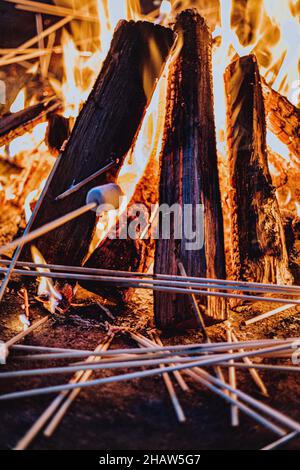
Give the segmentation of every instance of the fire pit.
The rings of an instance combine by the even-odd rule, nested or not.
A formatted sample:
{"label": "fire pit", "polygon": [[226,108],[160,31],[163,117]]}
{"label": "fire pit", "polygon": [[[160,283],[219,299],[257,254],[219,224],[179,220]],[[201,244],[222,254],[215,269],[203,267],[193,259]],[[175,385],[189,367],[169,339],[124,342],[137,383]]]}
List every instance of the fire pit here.
{"label": "fire pit", "polygon": [[[9,0],[7,15],[28,15],[35,20],[36,35],[0,50],[2,114],[0,118],[0,133],[1,267],[1,402],[9,437],[0,445],[23,449],[29,447],[68,448],[66,423],[79,418],[73,410],[80,401],[80,414],[86,411],[88,444],[72,431],[81,448],[93,448],[96,419],[92,418],[95,401],[102,399],[107,420],[112,409],[103,394],[107,393],[119,408],[101,448],[162,448],[158,437],[152,441],[126,423],[129,439],[114,436],[114,426],[128,414],[152,429],[163,411],[162,430],[169,436],[166,446],[213,448],[275,448],[285,445],[297,448],[300,416],[292,402],[298,400],[298,359],[300,287],[299,215],[300,197],[297,185],[300,155],[298,61],[293,44],[299,36],[298,2],[245,2],[237,0],[139,2],[127,0],[122,7],[114,1],[93,1],[75,10],[58,0],[53,3]],[[155,404],[161,390],[156,376],[161,376],[177,420],[194,433],[197,419],[206,402],[210,409],[204,421],[210,439],[182,440],[182,428],[174,429],[162,402]],[[214,394],[229,404],[229,421],[219,416]],[[16,71],[29,77],[16,93],[10,81]],[[242,414],[260,429],[249,438]],[[59,445],[54,433],[64,418],[59,430],[64,439]],[[223,437],[232,426],[231,443]],[[21,420],[24,437],[17,430]],[[148,396],[149,410],[143,411]],[[46,396],[55,393],[52,403]]]}

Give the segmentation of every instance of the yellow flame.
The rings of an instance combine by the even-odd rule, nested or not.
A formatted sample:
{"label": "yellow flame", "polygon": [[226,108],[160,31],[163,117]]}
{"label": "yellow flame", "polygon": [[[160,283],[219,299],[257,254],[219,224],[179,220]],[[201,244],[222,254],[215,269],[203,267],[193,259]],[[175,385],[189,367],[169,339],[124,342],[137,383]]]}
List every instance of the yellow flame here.
{"label": "yellow flame", "polygon": [[[38,296],[47,296],[49,303],[49,309],[51,313],[54,313],[59,302],[62,298],[61,294],[54,288],[53,282],[51,278],[40,277],[39,280],[38,292]],[[31,252],[33,261],[37,264],[47,264],[44,258],[38,249],[34,246],[31,246]],[[50,270],[46,268],[40,268],[38,267],[35,269],[39,272],[50,272]]]}

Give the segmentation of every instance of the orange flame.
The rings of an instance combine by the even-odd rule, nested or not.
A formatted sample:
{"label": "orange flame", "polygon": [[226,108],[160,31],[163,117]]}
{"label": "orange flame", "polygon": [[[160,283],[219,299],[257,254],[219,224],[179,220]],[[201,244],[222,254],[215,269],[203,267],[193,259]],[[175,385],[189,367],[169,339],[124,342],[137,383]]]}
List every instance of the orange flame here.
{"label": "orange flame", "polygon": [[[38,296],[47,297],[48,302],[44,304],[46,308],[47,307],[51,313],[54,313],[58,304],[62,299],[61,294],[56,290],[54,286],[51,278],[40,277],[39,282],[38,292]],[[31,252],[33,261],[37,264],[46,264],[46,262],[42,255],[36,247],[32,245]],[[35,269],[39,272],[50,272],[50,270],[46,268],[37,268]]]}

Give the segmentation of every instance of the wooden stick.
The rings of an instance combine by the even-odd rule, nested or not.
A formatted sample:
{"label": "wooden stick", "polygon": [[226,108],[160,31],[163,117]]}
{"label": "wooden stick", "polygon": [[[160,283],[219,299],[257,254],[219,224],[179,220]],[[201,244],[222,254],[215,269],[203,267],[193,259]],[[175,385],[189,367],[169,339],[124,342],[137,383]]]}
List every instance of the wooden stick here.
{"label": "wooden stick", "polygon": [[[183,410],[179,400],[176,393],[175,389],[168,373],[164,372],[162,375],[162,377],[169,395],[176,415],[179,422],[185,422],[186,418]],[[143,348],[144,348],[146,342],[146,348],[149,343],[148,341],[144,342],[136,335],[136,340],[142,349]],[[161,362],[160,367],[160,368],[164,368],[166,366],[162,363]]]}
{"label": "wooden stick", "polygon": [[27,288],[26,290],[24,286],[24,289],[22,289],[23,296],[24,302],[24,306],[25,314],[28,321],[30,317],[29,306],[28,293]]}
{"label": "wooden stick", "polygon": [[[264,413],[274,420],[276,420],[283,425],[294,430],[300,430],[300,424],[282,413],[278,411],[266,404],[257,400],[239,389],[235,389],[226,383],[227,384],[223,384],[227,389],[227,390],[236,394],[239,399],[244,401],[258,410]],[[222,383],[219,379],[211,375],[207,372],[203,370],[198,367],[196,367],[193,374],[199,375],[207,379],[211,382],[219,386],[222,386]]]}
{"label": "wooden stick", "polygon": [[76,192],[83,187],[94,180],[101,175],[105,173],[111,169],[120,162],[119,161],[118,159],[115,161],[113,161],[109,163],[99,170],[86,178],[78,183],[74,185],[73,185],[68,189],[59,195],[54,199],[57,201],[62,200],[74,193]]}
{"label": "wooden stick", "polygon": [[56,38],[56,32],[54,32],[50,34],[48,38],[47,47],[48,54],[45,56],[44,61],[44,71],[46,78],[48,75],[49,68],[51,61],[52,55]]}
{"label": "wooden stick", "polygon": [[[299,373],[300,371],[300,370],[299,366],[287,366],[263,364],[259,364],[253,363],[251,365],[244,362],[245,363],[239,363],[235,362],[231,367],[250,370],[252,367],[254,371],[255,370],[265,370],[282,372],[291,373]],[[226,367],[230,367],[228,363],[221,362],[222,366]]]}
{"label": "wooden stick", "polygon": [[[208,344],[212,343],[211,342],[204,320],[203,316],[200,309],[196,298],[194,294],[191,294],[189,297],[191,300],[194,312],[195,312],[196,318],[200,326],[200,327],[204,334],[205,339]],[[217,365],[214,369],[216,374],[219,378],[221,380],[225,383],[225,378],[223,373],[220,367]],[[180,273],[183,277],[187,278],[187,273],[184,266],[182,262],[178,261],[178,266]]]}
{"label": "wooden stick", "polygon": [[[229,360],[229,362],[230,366],[228,371],[229,373],[229,382],[230,386],[234,389],[236,389],[236,373],[235,368],[231,366],[234,364],[234,360]],[[239,426],[239,416],[238,407],[232,403],[231,408],[231,423],[232,427],[235,427]],[[232,343],[231,327],[229,323],[227,323],[227,339],[229,343]],[[232,393],[234,394],[231,394],[232,398],[237,399],[236,393]],[[233,354],[232,348],[229,352]]]}
{"label": "wooden stick", "polygon": [[[42,36],[43,30],[43,19],[41,13],[37,13],[35,16],[36,20],[36,25],[37,35],[39,36],[38,45],[39,49],[42,50],[45,48],[44,39]],[[46,78],[45,73],[44,58],[41,54],[40,59],[40,64],[41,74],[44,79]]]}
{"label": "wooden stick", "polygon": [[[17,261],[16,266],[21,266],[31,268],[43,268],[58,271],[74,272],[113,276],[117,276],[147,278],[162,280],[167,280],[179,282],[183,282],[182,275],[178,276],[159,274],[155,274],[127,271],[123,271],[108,269],[91,268],[76,266],[52,264],[36,263],[24,261]],[[185,279],[188,285],[192,286],[192,283],[211,284],[211,288],[215,288],[226,289],[226,286],[231,286],[238,290],[243,290],[243,288],[249,291],[251,287],[257,288],[259,292],[279,293],[300,294],[300,287],[298,286],[281,285],[266,283],[258,283],[246,282],[218,279],[213,279],[187,276]],[[11,261],[6,259],[0,259],[0,264],[5,265],[9,265]]]}
{"label": "wooden stick", "polygon": [[[273,297],[267,297],[251,295],[247,295],[201,290],[204,289],[210,289],[211,285],[198,285],[203,289],[192,289],[189,287],[173,287],[162,285],[153,281],[149,283],[128,278],[119,280],[115,278],[77,274],[44,272],[41,271],[37,272],[16,269],[14,274],[20,274],[24,276],[35,277],[44,277],[49,278],[64,279],[99,282],[105,282],[107,285],[112,284],[139,289],[146,289],[158,292],[163,292],[171,294],[184,294],[193,295],[191,294],[213,297],[223,298],[228,299],[228,298],[251,301],[252,302],[258,301],[272,303],[290,304],[293,302],[300,306],[300,300],[296,300]],[[5,246],[0,249],[0,254],[20,243],[31,241],[38,237],[41,233],[45,233],[49,232],[49,228],[59,227],[68,221],[78,217],[91,209],[95,205],[89,204],[48,224]],[[0,268],[0,272],[8,273],[8,270]]]}
{"label": "wooden stick", "polygon": [[[62,391],[50,404],[42,414],[26,433],[23,438],[19,440],[14,449],[15,450],[25,450],[41,430],[47,422],[64,400],[68,393],[67,391]],[[75,373],[73,377],[70,379],[69,383],[77,383],[83,375],[85,373],[80,371]],[[105,344],[106,339],[100,344]]]}
{"label": "wooden stick", "polygon": [[[177,287],[184,287],[193,294],[193,288],[224,290],[236,290],[236,287],[232,286],[225,281],[223,285],[219,284],[214,285],[209,283],[205,284],[199,281],[195,282],[188,281],[188,279],[179,281],[154,279],[148,280],[148,278],[144,279],[135,272],[126,272],[125,275],[118,277],[114,271],[107,270],[108,276],[97,274],[97,270],[89,268],[65,267],[69,272],[60,272],[62,268],[57,265],[50,265],[27,263],[18,263],[24,266],[31,264],[35,268],[43,267],[46,271],[34,271],[22,269],[16,269],[15,273],[19,275],[30,276],[39,276],[43,275],[50,278],[53,277],[61,278],[65,276],[70,279],[89,279],[101,282],[100,281],[118,284],[135,282],[146,288],[148,286],[165,286],[170,288]],[[282,288],[277,289],[271,285],[268,287],[255,288],[247,287],[242,287],[238,290],[248,292],[255,292],[267,294],[276,293],[284,295],[300,295],[299,287]],[[53,266],[53,269],[59,273],[52,273],[48,271]],[[0,272],[5,273],[8,268],[0,268]],[[251,296],[252,301],[256,299],[256,296]],[[5,260],[2,264],[9,264]],[[98,272],[105,272],[100,269]],[[83,273],[82,275],[76,273]],[[128,277],[130,275],[135,277]]]}
{"label": "wooden stick", "polygon": [[[74,16],[69,16],[65,18],[64,18],[43,31],[41,34],[34,37],[20,45],[17,49],[22,50],[23,50],[30,47],[38,42],[39,40],[44,38],[48,36],[55,31],[56,31],[64,26],[71,21],[72,21],[73,17]],[[7,60],[12,58],[15,54],[15,53],[10,52],[12,53],[7,54],[1,58],[0,62],[0,66],[3,66]]]}
{"label": "wooden stick", "polygon": [[187,370],[186,373],[197,382],[202,384],[222,398],[228,403],[232,405],[236,406],[247,415],[271,431],[280,436],[284,436],[285,432],[284,430],[265,418],[260,414],[256,412],[250,408],[240,401],[234,399],[231,394],[227,394],[222,391],[222,389],[217,387],[212,384],[211,377],[207,380],[202,376],[190,370]]}
{"label": "wooden stick", "polygon": [[[253,380],[256,384],[260,390],[263,395],[263,396],[267,397],[269,396],[267,388],[265,384],[259,374],[255,369],[250,367],[254,364],[253,363],[248,357],[244,357],[243,361],[249,366],[250,366],[249,372]],[[238,339],[235,334],[233,330],[231,330],[231,335],[234,342],[237,343]],[[244,352],[244,351],[243,347],[238,351]]]}
{"label": "wooden stick", "polygon": [[[148,370],[117,375],[112,377],[108,377],[87,382],[82,384],[82,388],[84,388],[107,383],[112,383],[121,381],[147,377],[155,375],[159,375],[163,372],[172,372],[176,370],[183,370],[197,367],[214,365],[220,362],[220,358],[209,358],[207,359],[188,363],[175,366],[169,366],[162,369],[160,367]],[[22,398],[58,392],[66,390],[72,390],[78,386],[75,384],[65,384],[61,385],[47,387],[30,390],[14,392],[0,395],[0,401],[4,401],[18,398]],[[286,346],[280,346],[278,347],[265,349],[259,351],[246,353],[247,356],[254,356],[260,354],[260,352],[264,353],[277,351],[278,352],[286,349]],[[242,353],[230,355],[232,359],[239,359],[246,356]],[[28,371],[23,371],[21,375],[28,375]],[[89,366],[91,369],[95,370],[95,365]],[[229,385],[225,383],[223,386],[228,389]],[[243,393],[237,389],[236,393],[238,394]],[[126,364],[122,363],[121,367],[126,367]],[[231,358],[225,355],[225,360]],[[121,366],[115,364],[113,368]],[[1,376],[7,375],[7,373],[2,373]],[[297,430],[300,429],[300,425],[297,425]],[[181,359],[180,357],[180,362],[185,362]],[[97,367],[104,368],[103,365]],[[82,365],[80,369],[84,369]],[[148,361],[149,366],[151,361]]]}
{"label": "wooden stick", "polygon": [[[145,348],[142,352],[140,349],[122,349],[103,352],[102,356],[117,356],[129,354],[142,355],[152,353],[164,353],[165,355],[178,354],[190,355],[195,353],[200,354],[221,352],[225,352],[231,349],[239,350],[242,348],[247,349],[251,349],[267,347],[275,345],[288,345],[292,346],[300,341],[300,338],[292,338],[288,340],[274,340],[256,341],[240,342],[236,344],[220,343],[182,345],[158,347],[158,346]],[[92,354],[97,355],[92,351],[76,350],[72,350],[60,348],[50,348],[38,346],[33,346],[17,345],[13,348],[28,351],[44,351],[50,354],[36,354],[32,356],[18,356],[18,358],[35,360],[77,358],[82,358],[90,356]]]}
{"label": "wooden stick", "polygon": [[21,10],[42,13],[55,16],[60,16],[64,17],[67,16],[71,16],[75,19],[83,21],[94,22],[99,22],[98,16],[76,12],[74,9],[66,8],[58,6],[34,1],[22,0],[4,0],[7,2],[16,4],[16,8]]}
{"label": "wooden stick", "polygon": [[40,326],[48,322],[49,318],[50,317],[46,316],[34,323],[27,329],[21,332],[9,340],[5,343],[7,349],[8,349],[15,344],[25,337]]}
{"label": "wooden stick", "polygon": [[[184,392],[190,391],[189,390],[189,388],[182,375],[179,371],[174,371],[173,374],[179,385]],[[158,334],[154,334],[155,341],[158,345],[162,347],[164,346]],[[151,345],[154,343],[149,342],[149,345]],[[171,365],[176,365],[172,363]]]}
{"label": "wooden stick", "polygon": [[18,248],[54,230],[83,215],[97,207],[97,203],[89,203],[53,221],[38,228],[31,232],[26,234],[10,243],[4,246],[0,247],[0,255],[12,249]]}
{"label": "wooden stick", "polygon": [[283,312],[293,308],[297,306],[296,304],[287,304],[289,305],[285,305],[273,310],[263,314],[257,316],[249,320],[245,321],[245,325],[248,326],[252,324],[256,323],[260,321],[271,317],[275,315]]}
{"label": "wooden stick", "polygon": [[299,432],[295,431],[295,432],[290,433],[275,441],[261,449],[261,450],[265,451],[274,450],[278,448],[284,446],[282,445],[286,444],[292,440],[299,437]]}
{"label": "wooden stick", "polygon": [[[60,408],[52,418],[50,422],[44,432],[44,436],[51,437],[57,428],[57,427],[62,420],[70,406],[79,394],[82,388],[78,387],[70,392],[68,396]],[[115,335],[113,334],[106,338],[95,350],[95,352],[99,352],[108,350]],[[77,381],[79,385],[84,382],[88,381],[92,375],[94,371],[88,370],[85,372],[82,371],[79,376]],[[91,363],[98,359],[98,358],[94,356],[90,356],[86,361]]]}

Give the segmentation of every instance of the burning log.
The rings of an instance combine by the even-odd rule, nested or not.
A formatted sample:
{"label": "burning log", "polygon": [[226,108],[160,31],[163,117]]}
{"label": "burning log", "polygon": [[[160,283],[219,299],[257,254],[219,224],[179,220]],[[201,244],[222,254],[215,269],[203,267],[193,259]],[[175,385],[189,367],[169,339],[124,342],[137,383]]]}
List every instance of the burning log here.
{"label": "burning log", "polygon": [[[63,153],[52,180],[39,210],[32,228],[34,229],[67,213],[85,204],[86,196],[91,187],[115,180],[126,153],[132,144],[146,106],[173,41],[173,32],[169,29],[146,22],[130,22],[122,21],[115,32],[110,49],[99,76],[91,93],[76,122],[73,132]],[[65,264],[80,265],[87,254],[95,227],[96,214],[91,212],[81,217],[80,222],[74,221],[40,238],[37,244],[40,251],[45,255],[47,262],[57,262]],[[68,197],[58,200],[54,199],[74,184],[80,182],[112,161],[116,163],[113,169],[99,177]]]}
{"label": "burning log", "polygon": [[293,105],[287,98],[281,95],[270,87],[263,78],[261,80],[263,93],[265,104],[266,116],[268,128],[285,144],[287,145],[291,153],[300,159],[300,110]]}
{"label": "burning log", "polygon": [[[189,219],[193,219],[193,230],[200,216],[197,212],[196,206],[202,204],[204,208],[204,242],[191,250],[187,249],[187,238],[176,239],[176,222],[170,218],[170,237],[163,239],[161,232],[156,243],[155,264],[155,273],[179,275],[177,261],[181,261],[188,275],[215,278],[226,278],[222,214],[218,176],[211,69],[211,35],[204,21],[195,10],[186,10],[179,14],[175,29],[182,43],[182,49],[171,65],[169,76],[167,106],[167,112],[164,135],[164,145],[161,161],[160,194],[159,205],[166,204],[170,207],[174,204],[178,204],[183,214],[181,226],[189,223]],[[194,316],[191,310],[187,312],[188,296],[171,295],[156,291],[154,295],[156,321],[159,327],[168,327]],[[224,299],[212,299],[200,298],[202,304],[208,302],[208,314],[215,318],[222,319],[226,318],[226,305]],[[192,215],[184,214],[184,209],[189,204],[192,208]],[[163,218],[160,213],[160,227]],[[201,232],[201,227],[195,230]]]}
{"label": "burning log", "polygon": [[38,123],[46,121],[50,114],[58,110],[61,106],[61,102],[55,99],[45,102],[36,104],[18,112],[5,115],[0,118],[0,147],[9,144],[14,139],[25,134],[26,133],[31,131]]}
{"label": "burning log", "polygon": [[278,283],[285,284],[291,282],[292,278],[288,268],[288,257],[284,232],[277,199],[268,168],[266,144],[266,135],[265,114],[261,83],[256,58],[252,55],[237,60],[228,67],[225,74],[225,81],[227,100],[228,139],[229,153],[230,197],[231,219],[231,239],[233,274],[235,279],[248,281]]}

